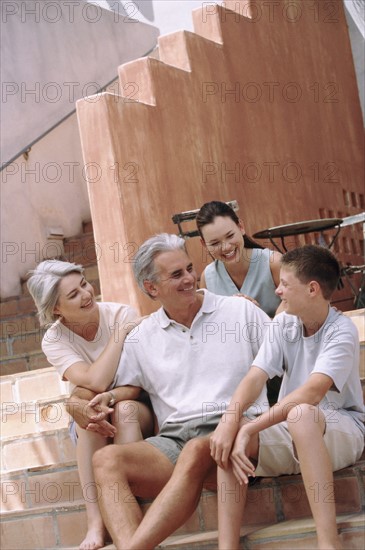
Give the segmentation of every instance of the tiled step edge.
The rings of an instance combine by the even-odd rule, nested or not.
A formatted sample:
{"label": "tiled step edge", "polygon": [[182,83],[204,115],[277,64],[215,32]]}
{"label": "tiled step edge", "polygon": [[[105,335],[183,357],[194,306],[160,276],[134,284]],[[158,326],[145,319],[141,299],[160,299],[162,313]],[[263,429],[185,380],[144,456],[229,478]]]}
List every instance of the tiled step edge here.
{"label": "tiled step edge", "polygon": [[35,468],[60,464],[71,462],[76,459],[76,450],[69,436],[68,429],[65,428],[57,430],[47,431],[39,434],[26,437],[21,437],[7,438],[2,441],[1,464],[0,474],[4,475],[29,468]]}
{"label": "tiled step edge", "polygon": [[78,501],[83,502],[81,487],[76,461],[72,461],[67,463],[22,470],[1,476],[1,504],[0,506],[2,518],[17,516],[24,511],[35,511],[43,506],[67,506]]}
{"label": "tiled step edge", "polygon": [[[306,519],[284,521],[273,525],[260,525],[245,527],[241,529],[240,545],[242,549],[279,550],[298,548],[297,549],[316,549],[316,533],[313,518],[304,518]],[[364,514],[346,514],[337,517],[337,523],[343,546],[347,550],[363,550],[365,519]],[[218,547],[217,542],[218,530],[186,536],[171,536],[156,548],[170,550],[216,550]],[[111,550],[115,548],[113,545],[106,547]]]}
{"label": "tiled step edge", "polygon": [[86,515],[84,503],[74,503],[73,505],[54,507],[43,507],[28,513],[21,513],[11,518],[2,518],[1,527],[1,543],[3,549],[10,550],[28,549],[31,550],[54,550],[57,548],[66,548],[80,543],[82,537],[86,532]]}
{"label": "tiled step edge", "polygon": [[69,391],[69,386],[68,382],[62,381],[59,375],[54,367],[49,366],[45,368],[8,375],[0,377],[0,394],[2,403],[19,403],[17,404],[39,401],[43,399],[48,399],[57,398],[64,395],[68,395]]}

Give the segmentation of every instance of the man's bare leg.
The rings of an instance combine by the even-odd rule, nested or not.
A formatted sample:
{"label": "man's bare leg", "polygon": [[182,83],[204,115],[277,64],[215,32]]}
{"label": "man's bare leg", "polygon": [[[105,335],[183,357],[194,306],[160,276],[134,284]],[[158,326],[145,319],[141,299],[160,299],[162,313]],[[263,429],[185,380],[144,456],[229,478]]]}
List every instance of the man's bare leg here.
{"label": "man's bare leg", "polygon": [[144,550],[152,549],[183,524],[193,513],[198,503],[205,480],[214,473],[214,480],[216,475],[216,465],[210,455],[209,437],[191,439],[185,446],[176,464],[172,477],[155,500],[132,537],[129,549]]}
{"label": "man's bare leg", "polygon": [[118,550],[131,548],[130,543],[132,537],[142,519],[142,513],[134,495],[144,498],[154,497],[160,492],[171,476],[174,466],[165,455],[152,445],[144,441],[122,445],[110,445],[96,452],[93,460],[95,479],[100,489],[100,507],[105,524]]}
{"label": "man's bare leg", "polygon": [[315,406],[301,404],[291,410],[288,416],[288,428],[294,442],[300,465],[304,484],[316,527],[318,540],[318,548],[328,550],[342,548],[337,529],[335,504],[333,492],[334,491],[332,465],[323,437],[325,429],[325,420],[322,412]]}

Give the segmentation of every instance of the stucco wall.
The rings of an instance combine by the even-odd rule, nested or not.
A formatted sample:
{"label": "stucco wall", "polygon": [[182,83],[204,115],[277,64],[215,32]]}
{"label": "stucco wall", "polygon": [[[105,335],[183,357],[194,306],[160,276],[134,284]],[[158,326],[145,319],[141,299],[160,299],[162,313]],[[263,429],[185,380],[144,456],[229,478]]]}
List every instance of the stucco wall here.
{"label": "stucco wall", "polygon": [[[273,226],[320,218],[345,217],[364,210],[363,172],[363,125],[347,26],[341,3],[329,22],[324,3],[317,18],[297,0],[290,3],[291,11],[282,11],[280,17],[247,18],[218,7],[209,13],[203,8],[193,12],[195,33],[177,32],[159,38],[160,59],[144,58],[119,67],[121,89],[130,81],[136,84],[135,103],[105,93],[96,105],[80,100],[77,105],[85,162],[97,161],[105,175],[103,188],[89,181],[95,236],[103,252],[99,265],[103,299],[129,302],[147,312],[154,305],[142,297],[133,280],[132,269],[133,256],[141,242],[153,233],[162,231],[177,232],[171,221],[172,214],[200,207],[207,200],[238,200],[248,234]],[[363,240],[360,224],[343,229],[335,249],[343,263],[361,264]],[[290,246],[319,241],[320,236],[314,234],[288,239]],[[195,247],[194,261],[201,264],[201,246],[188,242]],[[110,166],[119,166],[118,172],[111,171]],[[290,5],[282,0],[281,7]]]}

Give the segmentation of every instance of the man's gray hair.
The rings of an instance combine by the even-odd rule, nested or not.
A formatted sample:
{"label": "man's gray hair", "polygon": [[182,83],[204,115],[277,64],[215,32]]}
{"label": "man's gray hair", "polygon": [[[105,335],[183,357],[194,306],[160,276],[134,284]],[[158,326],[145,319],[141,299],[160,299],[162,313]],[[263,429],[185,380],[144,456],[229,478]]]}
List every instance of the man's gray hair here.
{"label": "man's gray hair", "polygon": [[68,274],[76,272],[82,274],[84,270],[82,266],[77,264],[58,260],[45,260],[38,265],[35,270],[29,272],[31,275],[27,282],[27,286],[37,308],[40,325],[43,326],[53,323],[57,318],[53,311],[57,303],[59,296],[59,286],[62,279]]}
{"label": "man's gray hair", "polygon": [[138,285],[143,292],[148,295],[148,293],[144,287],[144,281],[148,280],[156,283],[158,279],[158,274],[155,268],[154,261],[158,254],[171,251],[181,250],[185,251],[185,240],[177,235],[164,233],[153,236],[146,241],[140,246],[140,247],[134,258],[133,267],[134,275]]}

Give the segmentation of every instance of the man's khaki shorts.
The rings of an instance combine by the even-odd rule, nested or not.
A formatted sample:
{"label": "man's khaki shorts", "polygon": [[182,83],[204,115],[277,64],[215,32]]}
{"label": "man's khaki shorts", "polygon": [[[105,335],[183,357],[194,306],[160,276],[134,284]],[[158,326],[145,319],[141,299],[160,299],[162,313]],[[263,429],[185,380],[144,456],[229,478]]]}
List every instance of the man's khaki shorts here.
{"label": "man's khaki shorts", "polygon": [[175,464],[181,451],[186,443],[190,440],[197,437],[202,437],[210,435],[216,428],[221,418],[222,414],[214,414],[206,416],[204,420],[201,417],[180,423],[165,423],[157,436],[149,437],[145,441],[153,445],[159,450],[174,464]]}

